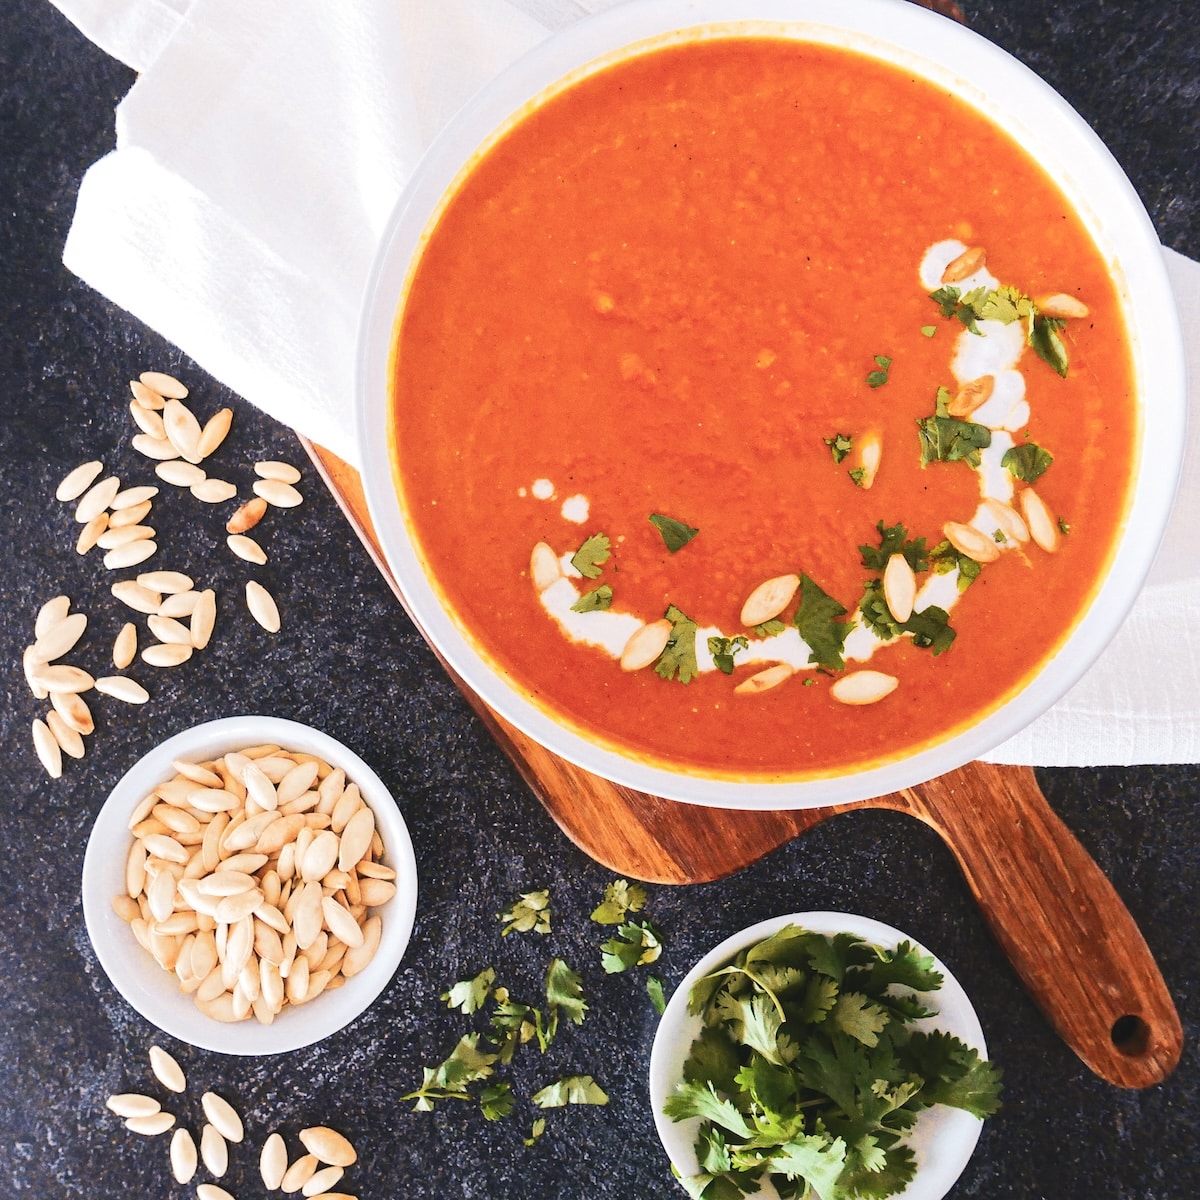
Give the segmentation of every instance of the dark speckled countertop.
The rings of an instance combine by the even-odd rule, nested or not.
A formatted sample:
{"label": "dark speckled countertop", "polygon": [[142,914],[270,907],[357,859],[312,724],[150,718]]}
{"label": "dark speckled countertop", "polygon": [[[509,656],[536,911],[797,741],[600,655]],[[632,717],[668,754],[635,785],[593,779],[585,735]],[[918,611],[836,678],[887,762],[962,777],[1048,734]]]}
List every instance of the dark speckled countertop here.
{"label": "dark speckled countertop", "polygon": [[[127,379],[151,365],[185,376],[207,411],[227,402],[237,413],[226,472],[245,489],[256,458],[304,459],[294,436],[215,385],[176,351],[77,281],[59,263],[82,172],[113,144],[112,108],[132,83],[131,73],[91,45],[44,0],[9,0],[0,10],[0,508],[7,550],[0,571],[0,749],[8,772],[0,796],[4,851],[0,896],[0,1190],[10,1195],[117,1198],[194,1194],[169,1180],[166,1139],[136,1138],[103,1108],[106,1095],[148,1084],[147,1047],[160,1040],[179,1056],[192,1081],[180,1115],[197,1128],[196,1095],[215,1086],[240,1105],[255,1136],[327,1120],[352,1134],[362,1152],[347,1189],[367,1198],[679,1197],[647,1111],[646,1069],[656,1019],[637,978],[604,975],[598,964],[599,930],[587,918],[610,876],[562,836],[437,665],[310,470],[304,506],[271,519],[266,574],[283,610],[283,631],[268,639],[231,600],[245,575],[220,544],[219,524],[166,497],[155,515],[175,567],[192,570],[230,597],[211,648],[181,668],[152,674],[153,701],[138,709],[100,698],[88,755],[52,782],[35,759],[28,730],[38,711],[18,666],[40,603],[63,590],[93,621],[77,662],[97,670],[122,619],[97,556],[78,557],[71,513],[52,496],[66,470],[94,455],[131,476],[151,475],[128,447]],[[118,997],[93,956],[80,912],[79,873],[92,820],[118,776],[159,739],[202,720],[243,711],[264,711],[310,723],[343,740],[375,767],[397,796],[413,834],[422,887],[412,945],[390,987],[362,1019],[319,1045],[280,1059],[238,1059],[192,1050],[158,1034]],[[1058,1200],[1188,1200],[1200,1194],[1200,936],[1196,917],[1200,862],[1200,766],[1043,771],[1046,795],[1118,888],[1154,950],[1183,1017],[1186,1045],[1176,1074],[1147,1092],[1120,1091],[1094,1078],[1052,1033],[989,936],[947,851],[931,831],[900,815],[867,810],[833,819],[725,882],[651,892],[649,910],[669,942],[659,971],[672,986],[706,947],[753,920],[798,909],[846,909],[893,923],[927,944],[950,966],[972,996],[1007,1085],[1007,1106],[989,1124],[953,1196]],[[971,24],[1039,71],[1091,121],[1133,179],[1166,245],[1200,258],[1200,20],[1193,0],[1121,5],[1101,0],[999,0],[963,5]],[[465,1105],[417,1115],[398,1100],[456,1041],[464,1022],[437,999],[449,984],[494,962],[515,992],[536,993],[548,954],[557,953],[582,970],[592,1011],[542,1056],[528,1055],[512,1076],[521,1095],[567,1072],[593,1073],[613,1097],[608,1107],[552,1111],[544,1138],[525,1148],[532,1108],[493,1124]],[[556,912],[551,938],[500,938],[496,913],[517,891],[549,887]],[[241,1200],[263,1195],[248,1146],[237,1148],[226,1185]]]}

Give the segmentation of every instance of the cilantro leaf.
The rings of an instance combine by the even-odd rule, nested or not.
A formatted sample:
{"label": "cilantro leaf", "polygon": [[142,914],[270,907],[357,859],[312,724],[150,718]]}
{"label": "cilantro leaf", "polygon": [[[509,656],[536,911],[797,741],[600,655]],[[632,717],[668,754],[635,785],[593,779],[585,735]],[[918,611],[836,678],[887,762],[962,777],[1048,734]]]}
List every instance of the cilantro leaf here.
{"label": "cilantro leaf", "polygon": [[543,1109],[563,1106],[571,1104],[581,1105],[607,1105],[609,1097],[590,1075],[572,1075],[561,1079],[537,1091],[531,1098],[533,1103]]}
{"label": "cilantro leaf", "polygon": [[755,632],[758,637],[770,637],[784,632],[787,627],[784,621],[778,618],[774,618],[759,625],[755,626]]}
{"label": "cilantro leaf", "polygon": [[663,1110],[666,1115],[676,1121],[696,1117],[705,1118],[740,1137],[747,1138],[752,1136],[752,1131],[739,1110],[730,1100],[718,1096],[711,1083],[706,1084],[685,1081],[677,1084],[673,1093],[665,1099]]}
{"label": "cilantro leaf", "polygon": [[603,565],[611,556],[611,541],[603,532],[589,536],[571,558],[571,563],[584,577],[593,579],[599,577]]}
{"label": "cilantro leaf", "polygon": [[1016,479],[1032,484],[1043,475],[1053,462],[1053,457],[1045,449],[1033,442],[1026,442],[1008,449],[1002,458],[1001,466],[1007,469]]}
{"label": "cilantro leaf", "polygon": [[695,647],[697,624],[673,604],[668,607],[665,616],[672,624],[672,632],[665,648],[654,665],[655,673],[667,680],[675,679],[684,684],[690,683],[699,671]]}
{"label": "cilantro leaf", "polygon": [[582,1024],[588,1007],[583,998],[582,978],[561,959],[556,957],[551,962],[546,972],[545,987],[547,1014],[545,1044],[552,1042],[557,1032],[560,1012],[576,1025]]}
{"label": "cilantro leaf", "polygon": [[545,1130],[546,1122],[544,1117],[537,1117],[532,1124],[530,1135],[523,1140],[523,1144],[527,1147],[531,1146],[541,1137]]}
{"label": "cilantro leaf", "polygon": [[837,619],[846,615],[847,611],[841,604],[826,593],[809,576],[801,573],[801,601],[794,618],[794,624],[810,651],[808,661],[829,669],[839,670],[844,667],[842,651],[850,625]]}
{"label": "cilantro leaf", "polygon": [[981,463],[980,451],[991,445],[991,433],[988,427],[948,415],[948,407],[951,397],[947,388],[938,388],[934,415],[916,420],[921,448],[921,464],[923,468],[933,462],[965,461],[976,469]]}
{"label": "cilantro leaf", "polygon": [[749,645],[748,639],[742,635],[737,635],[733,637],[709,636],[707,644],[709,653],[718,669],[727,675],[733,674],[734,666],[734,657],[739,650],[747,649]]}
{"label": "cilantro leaf", "polygon": [[769,1161],[770,1169],[785,1175],[789,1179],[804,1179],[819,1195],[834,1197],[843,1194],[836,1189],[845,1164],[846,1146],[840,1138],[832,1138],[827,1134],[813,1134],[799,1137],[785,1144]]}
{"label": "cilantro leaf", "polygon": [[882,573],[893,554],[901,552],[915,573],[919,573],[928,569],[928,563],[925,557],[926,538],[908,539],[906,527],[901,523],[886,527],[881,519],[875,527],[880,536],[880,544],[878,548],[865,544],[858,547],[863,567]]}
{"label": "cilantro leaf", "polygon": [[500,920],[506,923],[501,935],[506,936],[512,932],[534,932],[540,934],[549,934],[551,927],[551,917],[548,890],[541,890],[521,894],[500,916]]}
{"label": "cilantro leaf", "polygon": [[1060,318],[1052,318],[1036,315],[1032,320],[1027,341],[1037,355],[1050,365],[1064,379],[1068,373],[1069,363],[1067,350],[1060,333],[1066,322]]}
{"label": "cilantro leaf", "polygon": [[645,906],[647,899],[646,889],[639,883],[631,884],[622,878],[606,884],[603,902],[592,911],[590,919],[598,924],[617,925],[624,921],[627,913],[640,911]]}
{"label": "cilantro leaf", "polygon": [[940,1103],[962,1108],[981,1118],[994,1114],[998,1110],[1001,1087],[999,1070],[992,1064],[980,1059],[978,1053],[953,1035],[938,1030],[913,1033],[901,1051],[902,1059],[925,1081],[916,1099],[921,1106],[929,1106]]}
{"label": "cilantro leaf", "polygon": [[651,975],[646,978],[646,989],[655,1013],[661,1016],[665,1012],[667,1001],[664,982],[660,977]]}
{"label": "cilantro leaf", "polygon": [[455,983],[448,992],[442,994],[441,999],[445,1001],[449,1007],[454,1008],[467,1015],[473,1014],[481,1009],[491,993],[496,974],[494,968],[488,967],[473,978]]}
{"label": "cilantro leaf", "polygon": [[892,358],[884,355],[875,355],[874,360],[877,368],[869,373],[866,377],[866,381],[871,388],[878,388],[887,383],[892,362]]}
{"label": "cilantro leaf", "polygon": [[588,612],[608,610],[611,606],[613,592],[610,585],[603,584],[581,595],[577,601],[571,605],[572,611],[584,613]]}
{"label": "cilantro leaf", "polygon": [[604,942],[601,947],[603,968],[608,973],[620,973],[634,966],[656,961],[660,957],[662,945],[661,937],[650,921],[626,922],[620,926],[617,937]]}
{"label": "cilantro leaf", "polygon": [[944,574],[957,568],[959,572],[957,588],[961,594],[980,575],[981,564],[957,551],[949,541],[943,541],[930,550],[930,565],[937,574]]}
{"label": "cilantro leaf", "polygon": [[941,606],[929,605],[925,608],[912,614],[909,620],[900,626],[901,631],[912,634],[914,646],[924,649],[930,649],[935,657],[948,650],[955,639],[956,633],[949,623],[949,615]]}
{"label": "cilantro leaf", "polygon": [[649,520],[659,531],[665,545],[670,553],[675,553],[697,536],[700,530],[674,518],[655,513],[650,515]]}
{"label": "cilantro leaf", "polygon": [[875,1047],[878,1043],[880,1034],[888,1025],[890,1018],[888,1013],[860,992],[841,992],[829,1014],[829,1022],[834,1027],[868,1047]]}
{"label": "cilantro leaf", "polygon": [[852,449],[853,441],[850,434],[836,433],[831,437],[823,438],[823,442],[830,448],[834,463],[839,464],[845,459]]}
{"label": "cilantro leaf", "polygon": [[500,1081],[485,1088],[480,1092],[479,1100],[483,1116],[490,1121],[501,1119],[510,1114],[514,1106],[514,1101],[510,1083]]}

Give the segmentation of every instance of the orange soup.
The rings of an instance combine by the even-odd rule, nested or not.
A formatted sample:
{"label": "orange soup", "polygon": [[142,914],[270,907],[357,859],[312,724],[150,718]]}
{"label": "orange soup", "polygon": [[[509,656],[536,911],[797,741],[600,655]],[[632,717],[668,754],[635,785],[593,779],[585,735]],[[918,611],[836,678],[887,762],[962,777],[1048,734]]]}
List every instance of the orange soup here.
{"label": "orange soup", "polygon": [[1138,432],[1127,331],[1106,262],[1058,187],[1009,137],[954,96],[866,54],[782,38],[719,37],[651,48],[599,69],[533,106],[463,172],[427,234],[396,323],[392,431],[395,472],[418,550],[459,627],[537,704],[580,733],[660,765],[754,778],[811,778],[894,759],[952,735],[1009,699],[1061,645],[1099,584],[1127,509]]}

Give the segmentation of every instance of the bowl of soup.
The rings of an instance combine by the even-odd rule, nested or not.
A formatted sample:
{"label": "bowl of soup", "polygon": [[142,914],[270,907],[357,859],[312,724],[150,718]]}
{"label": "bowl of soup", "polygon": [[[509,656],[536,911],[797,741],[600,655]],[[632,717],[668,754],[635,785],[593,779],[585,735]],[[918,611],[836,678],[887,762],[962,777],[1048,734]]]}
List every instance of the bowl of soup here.
{"label": "bowl of soup", "polygon": [[803,807],[862,799],[926,780],[988,752],[1048,708],[1088,669],[1132,607],[1169,515],[1184,440],[1184,370],[1178,324],[1155,233],[1129,181],[1087,124],[1034,73],[971,31],[911,4],[652,0],[623,5],[547,39],[468,103],[429,150],[389,222],[370,282],[361,326],[358,395],[365,490],[378,537],[416,623],[457,674],[494,710],[559,755],[613,781],[670,798],[729,807]]}

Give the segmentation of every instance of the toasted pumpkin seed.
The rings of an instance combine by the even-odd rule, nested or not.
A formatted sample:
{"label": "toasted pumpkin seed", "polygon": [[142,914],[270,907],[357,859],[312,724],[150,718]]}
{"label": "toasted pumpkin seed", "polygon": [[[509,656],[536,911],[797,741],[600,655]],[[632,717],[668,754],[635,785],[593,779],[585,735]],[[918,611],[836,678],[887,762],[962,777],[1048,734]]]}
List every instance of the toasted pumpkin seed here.
{"label": "toasted pumpkin seed", "polygon": [[62,752],[59,744],[46,722],[37,717],[32,723],[32,733],[35,750],[46,772],[54,779],[62,776]]}
{"label": "toasted pumpkin seed", "polygon": [[173,443],[166,437],[157,437],[144,433],[139,433],[130,440],[133,448],[146,457],[160,462],[180,458],[180,453]]}
{"label": "toasted pumpkin seed", "polygon": [[994,561],[999,557],[1000,549],[995,540],[972,526],[957,522],[946,522],[943,526],[943,534],[957,551],[982,564]]}
{"label": "toasted pumpkin seed", "polygon": [[997,527],[1009,541],[1022,544],[1028,542],[1030,535],[1028,527],[1025,522],[1012,506],[992,497],[988,497],[981,501],[981,508],[995,523]]}
{"label": "toasted pumpkin seed", "polygon": [[154,469],[155,474],[165,482],[178,487],[185,487],[190,488],[204,481],[207,477],[206,473],[202,467],[177,458],[157,463]]}
{"label": "toasted pumpkin seed", "polygon": [[1021,490],[1019,499],[1021,510],[1034,543],[1047,553],[1055,553],[1060,546],[1060,533],[1058,525],[1049,508],[1039,494],[1031,486]]}
{"label": "toasted pumpkin seed", "polygon": [[742,626],[755,627],[773,619],[781,613],[793,599],[800,584],[799,574],[792,573],[771,578],[758,585],[749,595],[743,605],[739,618]]}
{"label": "toasted pumpkin seed", "polygon": [[1060,319],[1083,319],[1091,313],[1086,303],[1071,295],[1063,293],[1055,293],[1035,298],[1035,304],[1041,316]]}
{"label": "toasted pumpkin seed", "polygon": [[140,383],[156,392],[163,397],[181,399],[185,398],[189,395],[188,388],[184,384],[171,374],[159,371],[153,370],[140,373],[139,378]]}
{"label": "toasted pumpkin seed", "polygon": [[193,497],[202,502],[212,504],[221,503],[234,497],[237,492],[236,486],[230,482],[216,478],[209,477],[191,486],[190,490]]}
{"label": "toasted pumpkin seed", "polygon": [[189,638],[189,643],[154,643],[146,647],[141,654],[142,660],[150,665],[158,667],[173,667],[183,664],[191,657],[193,650]]}
{"label": "toasted pumpkin seed", "polygon": [[993,395],[995,384],[995,375],[984,374],[962,386],[946,406],[949,415],[958,418],[965,418],[981,407]]}
{"label": "toasted pumpkin seed", "polygon": [[78,554],[82,555],[86,554],[98,544],[100,537],[108,530],[110,523],[110,517],[107,512],[103,512],[85,524],[80,533],[76,543],[75,549]]}
{"label": "toasted pumpkin seed", "polygon": [[208,1171],[214,1176],[219,1178],[225,1175],[228,1168],[228,1144],[220,1129],[213,1123],[205,1123],[201,1133],[201,1156]]}
{"label": "toasted pumpkin seed", "polygon": [[288,1156],[284,1140],[278,1132],[272,1132],[265,1140],[260,1154],[259,1167],[264,1185],[270,1190],[279,1190],[288,1166]]}
{"label": "toasted pumpkin seed", "polygon": [[278,632],[281,626],[280,616],[276,602],[267,589],[256,581],[251,580],[246,583],[245,592],[247,607],[252,616],[258,624],[271,633]]}
{"label": "toasted pumpkin seed", "polygon": [[161,1104],[155,1099],[147,1095],[132,1092],[110,1095],[106,1101],[106,1106],[116,1115],[124,1118],[143,1117],[157,1114],[161,1109]]}
{"label": "toasted pumpkin seed", "polygon": [[208,1119],[224,1138],[231,1142],[240,1143],[245,1135],[241,1119],[231,1104],[215,1092],[206,1091],[201,1100],[203,1111]]}
{"label": "toasted pumpkin seed", "polygon": [[161,410],[165,402],[164,396],[140,380],[130,380],[130,390],[135,402],[142,407],[154,411]]}
{"label": "toasted pumpkin seed", "polygon": [[36,616],[34,626],[34,639],[39,639],[52,627],[57,624],[70,613],[70,599],[65,595],[58,595],[42,605]]}
{"label": "toasted pumpkin seed", "polygon": [[904,624],[912,615],[916,599],[917,583],[913,569],[903,554],[895,553],[890,556],[885,568],[882,579],[884,599],[889,611],[897,623]]}
{"label": "toasted pumpkin seed", "polygon": [[152,485],[143,485],[123,489],[114,496],[109,506],[112,510],[120,510],[133,507],[151,499],[159,493],[159,489]]}
{"label": "toasted pumpkin seed", "polygon": [[73,649],[85,631],[88,621],[86,614],[82,612],[74,612],[66,615],[44,630],[34,643],[32,656],[43,662],[50,662],[63,656]]}
{"label": "toasted pumpkin seed", "polygon": [[125,1125],[131,1131],[146,1136],[156,1136],[167,1131],[174,1126],[176,1118],[168,1112],[161,1111],[149,1116],[132,1117],[125,1120]]}
{"label": "toasted pumpkin seed", "polygon": [[351,1142],[342,1134],[328,1126],[314,1126],[300,1130],[299,1139],[306,1150],[321,1162],[330,1165],[345,1167],[352,1165],[357,1161],[357,1154]]}
{"label": "toasted pumpkin seed", "polygon": [[154,540],[148,539],[129,543],[106,552],[103,562],[105,567],[110,570],[117,570],[140,564],[157,552],[157,544]]}
{"label": "toasted pumpkin seed", "polygon": [[302,476],[300,471],[291,464],[276,460],[268,460],[255,463],[254,468],[255,473],[261,478],[275,480],[288,484],[293,485],[299,482]]}
{"label": "toasted pumpkin seed", "polygon": [[231,427],[233,416],[231,408],[226,407],[217,411],[203,426],[197,446],[198,453],[201,459],[207,458],[216,451],[224,441]]}
{"label": "toasted pumpkin seed", "polygon": [[301,1191],[304,1197],[311,1198],[329,1195],[329,1189],[336,1185],[345,1173],[343,1168],[339,1166],[329,1166],[317,1171],[302,1187]]}
{"label": "toasted pumpkin seed", "polygon": [[120,479],[115,476],[109,476],[90,487],[79,500],[75,510],[75,520],[81,524],[87,524],[107,509],[121,487]]}
{"label": "toasted pumpkin seed", "polygon": [[98,678],[95,682],[96,690],[128,703],[141,704],[149,700],[149,694],[145,688],[135,680],[127,676],[110,676]]}
{"label": "toasted pumpkin seed", "polygon": [[670,621],[664,618],[644,625],[629,638],[624,647],[620,659],[620,665],[623,670],[630,671],[640,670],[652,664],[664,651],[670,638],[673,628]]}
{"label": "toasted pumpkin seed", "polygon": [[136,654],[137,644],[137,626],[132,622],[125,622],[114,641],[112,655],[113,665],[122,670],[131,664]]}
{"label": "toasted pumpkin seed", "polygon": [[861,670],[848,673],[838,678],[830,687],[830,694],[841,703],[853,706],[862,706],[878,702],[895,690],[899,682],[896,677],[881,672],[870,670]]}
{"label": "toasted pumpkin seed", "polygon": [[197,463],[200,457],[198,448],[201,431],[199,423],[193,412],[179,398],[168,397],[164,406],[163,417],[167,438],[183,458],[193,463]]}
{"label": "toasted pumpkin seed", "polygon": [[173,1135],[170,1146],[170,1159],[173,1176],[179,1184],[188,1184],[194,1176],[198,1167],[198,1160],[196,1144],[187,1128],[179,1127]]}
{"label": "toasted pumpkin seed", "polygon": [[188,630],[193,648],[200,650],[208,645],[215,627],[216,611],[216,598],[214,589],[205,589],[199,596],[191,614]]}
{"label": "toasted pumpkin seed", "polygon": [[146,500],[138,504],[118,510],[112,511],[108,514],[108,530],[116,529],[141,524],[143,520],[150,512],[152,508],[152,501]]}
{"label": "toasted pumpkin seed", "polygon": [[81,733],[70,725],[58,711],[52,709],[47,712],[45,719],[50,731],[62,752],[75,759],[81,759],[85,753],[85,746]]}
{"label": "toasted pumpkin seed", "polygon": [[91,487],[103,470],[103,463],[98,460],[93,460],[79,465],[70,471],[57,486],[55,494],[56,499],[63,502],[68,502],[78,499]]}
{"label": "toasted pumpkin seed", "polygon": [[78,693],[68,692],[54,692],[49,695],[52,706],[69,726],[84,736],[89,735],[94,731],[95,725],[89,706]]}
{"label": "toasted pumpkin seed", "polygon": [[[775,664],[748,677],[737,684],[733,689],[736,695],[758,694],[772,689],[782,684],[794,674],[794,670],[788,663]],[[371,884],[385,882],[382,880],[369,880]],[[363,880],[362,886],[366,887],[368,880]],[[367,895],[371,895],[371,889],[367,886]]]}
{"label": "toasted pumpkin seed", "polygon": [[152,527],[136,524],[131,524],[113,527],[110,519],[108,528],[96,538],[96,545],[105,550],[112,550],[133,542],[154,539],[157,531]]}
{"label": "toasted pumpkin seed", "polygon": [[270,506],[288,508],[295,507],[301,504],[303,500],[302,494],[292,485],[276,479],[258,479],[253,485],[253,490],[256,495],[267,502]]}
{"label": "toasted pumpkin seed", "polygon": [[234,554],[245,561],[261,565],[267,563],[267,555],[257,541],[245,534],[234,534],[227,537],[227,545]]}
{"label": "toasted pumpkin seed", "polygon": [[191,591],[194,587],[193,580],[188,576],[180,572],[162,570],[158,571],[143,572],[137,576],[137,583],[147,589],[165,594],[173,594]]}
{"label": "toasted pumpkin seed", "polygon": [[124,580],[112,585],[110,592],[119,600],[127,606],[139,612],[148,614],[157,612],[162,601],[161,593],[157,590],[150,588],[135,580]]}
{"label": "toasted pumpkin seed", "polygon": [[285,1173],[280,1185],[282,1190],[289,1193],[300,1191],[303,1186],[316,1172],[320,1164],[316,1156],[310,1152],[294,1160]]}
{"label": "toasted pumpkin seed", "polygon": [[66,664],[49,664],[37,662],[30,677],[52,694],[57,692],[76,693],[88,691],[94,686],[95,680],[89,673],[80,668]]}
{"label": "toasted pumpkin seed", "polygon": [[944,269],[941,278],[941,284],[951,284],[960,282],[982,269],[986,262],[986,250],[979,246],[973,246],[965,249],[948,263]]}
{"label": "toasted pumpkin seed", "polygon": [[259,523],[268,508],[267,501],[257,496],[243,503],[229,519],[226,524],[227,532],[233,534],[244,533]]}

